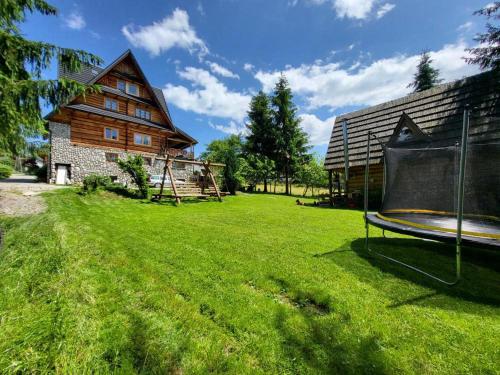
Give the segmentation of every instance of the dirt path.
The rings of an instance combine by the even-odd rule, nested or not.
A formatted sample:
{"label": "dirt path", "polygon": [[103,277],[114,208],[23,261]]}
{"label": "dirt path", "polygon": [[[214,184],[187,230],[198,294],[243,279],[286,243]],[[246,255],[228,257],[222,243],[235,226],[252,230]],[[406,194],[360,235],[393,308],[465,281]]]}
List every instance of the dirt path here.
{"label": "dirt path", "polygon": [[42,212],[46,209],[46,205],[43,199],[39,194],[43,192],[64,187],[62,186],[51,185],[44,183],[37,183],[34,176],[18,175],[14,175],[7,179],[0,180],[0,214],[12,216],[20,216],[36,214]]}

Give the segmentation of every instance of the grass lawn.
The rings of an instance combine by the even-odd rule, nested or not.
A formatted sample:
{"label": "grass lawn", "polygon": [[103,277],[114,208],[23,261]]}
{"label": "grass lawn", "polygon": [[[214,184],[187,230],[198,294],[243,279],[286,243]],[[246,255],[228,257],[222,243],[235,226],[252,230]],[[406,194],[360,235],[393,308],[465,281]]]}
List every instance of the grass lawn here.
{"label": "grass lawn", "polygon": [[[69,189],[46,193],[50,211],[30,218],[0,219],[5,235],[0,256],[0,373],[18,372],[41,373],[166,373],[185,374],[215,372],[243,373],[339,373],[498,374],[500,370],[500,283],[498,254],[465,250],[464,282],[455,288],[441,286],[409,271],[364,255],[362,212],[295,206],[293,197],[256,194],[227,197],[224,202],[183,203],[180,207],[123,198],[106,192],[84,197]],[[423,266],[442,275],[452,277],[453,247],[393,235],[391,239],[373,239],[372,247]],[[381,232],[374,230],[373,235],[380,238]]]}

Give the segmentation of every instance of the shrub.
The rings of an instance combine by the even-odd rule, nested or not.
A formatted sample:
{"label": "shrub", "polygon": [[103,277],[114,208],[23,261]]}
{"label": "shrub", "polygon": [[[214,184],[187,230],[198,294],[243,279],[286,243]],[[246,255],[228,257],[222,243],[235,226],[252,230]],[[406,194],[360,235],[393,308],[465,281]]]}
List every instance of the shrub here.
{"label": "shrub", "polygon": [[37,181],[42,182],[46,182],[47,180],[47,165],[43,165],[42,167],[38,168],[35,172],[36,178],[37,176]]}
{"label": "shrub", "polygon": [[83,193],[91,193],[103,188],[111,184],[111,180],[108,176],[104,176],[96,174],[91,174],[87,176],[86,176],[83,181],[83,185],[82,189]]}
{"label": "shrub", "polygon": [[141,155],[136,155],[134,156],[128,156],[127,160],[118,159],[117,162],[119,167],[124,173],[128,173],[135,184],[139,190],[139,198],[147,198],[149,193],[148,176],[147,172],[144,167],[144,161]]}
{"label": "shrub", "polygon": [[2,179],[10,177],[13,171],[12,167],[8,165],[0,164],[0,179]]}

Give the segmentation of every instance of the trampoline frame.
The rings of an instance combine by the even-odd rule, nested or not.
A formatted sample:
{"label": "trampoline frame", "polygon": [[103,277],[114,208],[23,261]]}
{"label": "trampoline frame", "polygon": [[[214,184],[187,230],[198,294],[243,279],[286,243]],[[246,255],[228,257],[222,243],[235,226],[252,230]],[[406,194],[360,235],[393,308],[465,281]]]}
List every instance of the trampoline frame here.
{"label": "trampoline frame", "polygon": [[[369,234],[368,207],[369,175],[370,147],[372,138],[380,142],[376,136],[369,131],[368,132],[366,160],[364,188],[364,215],[366,235],[365,240],[365,248],[368,253],[376,255],[384,259],[405,267],[446,285],[451,286],[455,285],[461,280],[461,264],[462,232],[463,210],[465,188],[464,184],[465,176],[467,147],[468,139],[470,110],[468,105],[465,105],[463,116],[463,122],[461,142],[461,148],[459,170],[459,177],[457,195],[457,225],[455,247],[455,277],[452,281],[448,281],[425,271],[417,267],[375,251],[369,248]],[[385,193],[386,175],[386,163],[384,163],[383,194]],[[385,229],[383,229],[383,235],[385,239]],[[383,153],[385,151],[382,145]]]}

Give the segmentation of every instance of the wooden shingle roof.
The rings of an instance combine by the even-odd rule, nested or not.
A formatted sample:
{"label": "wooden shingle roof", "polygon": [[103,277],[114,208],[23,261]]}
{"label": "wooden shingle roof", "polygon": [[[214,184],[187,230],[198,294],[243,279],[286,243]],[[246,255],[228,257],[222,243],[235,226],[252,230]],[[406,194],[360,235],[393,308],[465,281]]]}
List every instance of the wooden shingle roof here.
{"label": "wooden shingle roof", "polygon": [[[325,160],[325,166],[327,170],[344,168],[344,153],[341,122],[346,120],[348,129],[349,167],[365,165],[367,132],[371,130],[379,139],[383,143],[388,142],[404,112],[425,134],[429,135],[435,145],[447,145],[455,143],[459,138],[461,133],[463,109],[466,104],[477,108],[470,120],[470,141],[477,143],[488,141],[500,141],[500,81],[490,71],[454,82],[443,84],[422,92],[414,93],[398,99],[342,115],[337,117],[332,132]],[[382,155],[381,146],[374,141],[371,153],[371,164],[379,162]]]}

